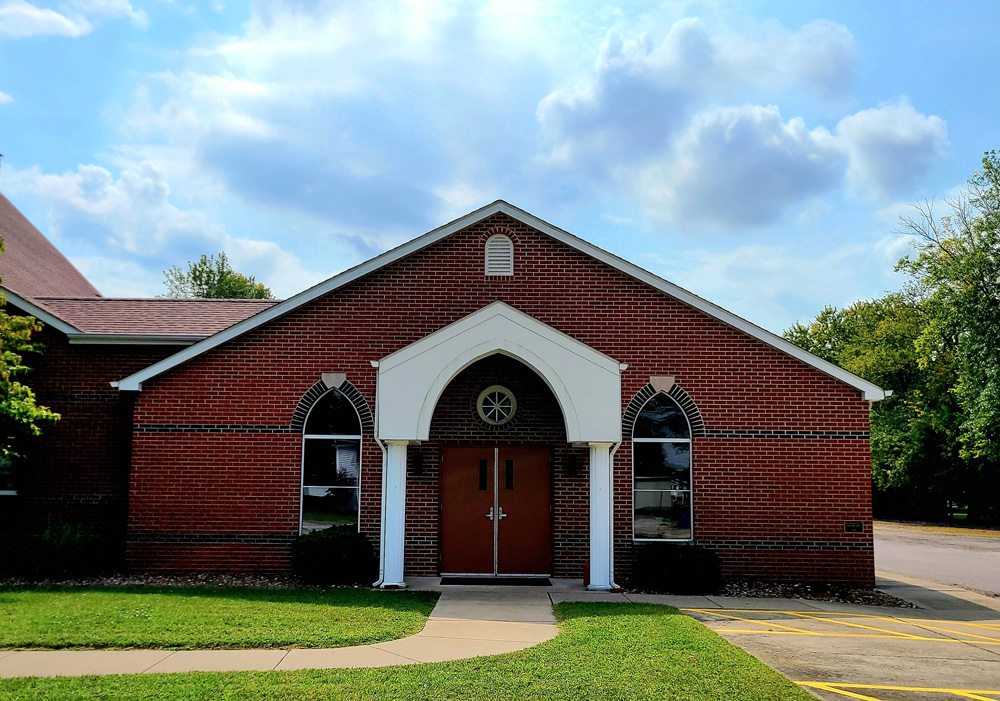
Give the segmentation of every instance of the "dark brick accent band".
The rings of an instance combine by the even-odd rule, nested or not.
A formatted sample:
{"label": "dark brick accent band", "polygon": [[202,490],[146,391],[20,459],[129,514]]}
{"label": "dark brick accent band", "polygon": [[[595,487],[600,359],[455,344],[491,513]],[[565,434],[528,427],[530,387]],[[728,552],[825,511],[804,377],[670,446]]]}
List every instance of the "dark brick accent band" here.
{"label": "dark brick accent band", "polygon": [[[345,380],[339,388],[332,388],[339,390],[354,406],[358,413],[361,423],[361,430],[363,435],[372,435],[374,431],[374,420],[372,411],[366,399],[361,393],[349,380]],[[317,381],[301,398],[294,412],[290,427],[292,432],[303,433],[305,420],[311,408],[323,395],[332,390],[321,381]]]}
{"label": "dark brick accent band", "polygon": [[709,438],[732,439],[809,439],[832,440],[869,440],[869,431],[833,431],[811,430],[743,430],[713,429],[705,432],[704,436]]}
{"label": "dark brick accent band", "polygon": [[[686,391],[675,383],[667,393],[678,405],[686,415],[691,427],[692,437],[701,437],[706,435],[704,420],[696,404]],[[650,383],[639,390],[629,403],[623,415],[622,435],[627,438],[631,438],[635,421],[642,408],[657,392]]]}
{"label": "dark brick accent band", "polygon": [[709,540],[695,539],[696,545],[717,549],[742,550],[799,550],[822,551],[873,551],[873,545],[872,541],[789,541],[767,540]]}
{"label": "dark brick accent band", "polygon": [[74,394],[49,394],[46,398],[46,404],[75,403],[82,403],[104,405],[115,405],[122,400],[117,393],[110,395],[87,393],[78,393]]}
{"label": "dark brick accent band", "polygon": [[268,534],[236,534],[202,533],[185,534],[181,533],[147,533],[131,533],[128,537],[128,543],[169,543],[192,544],[230,544],[234,543],[287,545],[295,541],[296,535]]}
{"label": "dark brick accent band", "polygon": [[291,427],[280,425],[213,424],[135,424],[132,429],[136,433],[216,433],[275,434],[290,434],[298,432]]}
{"label": "dark brick accent band", "polygon": [[103,504],[121,504],[127,502],[126,496],[117,494],[95,493],[43,494],[25,493],[22,491],[23,496],[30,496],[32,502],[51,505],[70,504],[82,504],[86,505]]}

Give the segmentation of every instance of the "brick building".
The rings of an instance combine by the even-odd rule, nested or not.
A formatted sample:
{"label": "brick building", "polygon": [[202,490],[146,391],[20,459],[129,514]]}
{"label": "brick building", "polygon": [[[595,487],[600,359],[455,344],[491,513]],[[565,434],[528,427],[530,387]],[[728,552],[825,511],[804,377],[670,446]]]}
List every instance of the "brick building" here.
{"label": "brick building", "polygon": [[635,542],[693,542],[716,550],[730,576],[873,584],[868,404],[884,397],[883,390],[650,273],[499,200],[282,302],[119,300],[103,298],[52,248],[46,256],[64,261],[48,279],[69,289],[26,289],[24,271],[10,276],[12,261],[0,259],[0,274],[11,305],[42,319],[49,351],[39,360],[33,381],[40,398],[65,416],[43,441],[28,476],[12,497],[24,510],[97,522],[133,569],[161,571],[279,571],[288,567],[289,543],[302,531],[355,522],[380,553],[380,585],[400,586],[406,576],[452,574],[581,576],[588,564],[592,588],[613,588],[615,574],[626,574]]}

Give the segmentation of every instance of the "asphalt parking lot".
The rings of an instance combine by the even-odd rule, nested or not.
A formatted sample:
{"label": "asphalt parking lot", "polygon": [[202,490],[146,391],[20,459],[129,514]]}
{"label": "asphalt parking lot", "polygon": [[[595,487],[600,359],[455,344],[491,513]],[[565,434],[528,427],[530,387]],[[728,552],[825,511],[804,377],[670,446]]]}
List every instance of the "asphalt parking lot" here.
{"label": "asphalt parking lot", "polygon": [[880,589],[917,603],[920,609],[902,609],[795,600],[746,600],[746,607],[727,600],[725,608],[684,608],[686,612],[779,671],[821,699],[857,699],[883,701],[914,701],[928,699],[984,699],[1000,701],[1000,600],[954,588],[895,576],[878,580]]}
{"label": "asphalt parking lot", "polygon": [[1000,531],[966,529],[885,522],[875,522],[874,527],[874,543],[877,568],[883,572],[900,574],[947,584],[954,584],[982,593],[1000,596]]}

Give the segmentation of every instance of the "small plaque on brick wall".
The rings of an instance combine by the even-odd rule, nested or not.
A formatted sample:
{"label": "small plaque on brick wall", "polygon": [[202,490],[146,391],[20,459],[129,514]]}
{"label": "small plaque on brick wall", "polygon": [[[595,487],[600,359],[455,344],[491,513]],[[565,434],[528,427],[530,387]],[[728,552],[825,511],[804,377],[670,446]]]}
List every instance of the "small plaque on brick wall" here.
{"label": "small plaque on brick wall", "polygon": [[864,533],[864,526],[863,521],[844,521],[844,529],[845,533]]}

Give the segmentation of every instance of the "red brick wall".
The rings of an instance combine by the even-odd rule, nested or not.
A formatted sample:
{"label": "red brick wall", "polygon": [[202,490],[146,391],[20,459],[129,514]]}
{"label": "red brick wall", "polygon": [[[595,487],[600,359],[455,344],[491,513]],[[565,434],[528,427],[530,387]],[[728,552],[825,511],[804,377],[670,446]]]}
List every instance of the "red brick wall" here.
{"label": "red brick wall", "polygon": [[[868,406],[857,391],[680,302],[515,221],[498,214],[261,327],[147,383],[136,401],[137,445],[133,468],[130,532],[143,534],[153,548],[157,537],[178,537],[158,515],[174,508],[150,474],[178,482],[203,516],[184,527],[195,542],[186,552],[204,555],[201,567],[223,569],[254,566],[251,545],[220,554],[209,550],[213,537],[221,543],[231,519],[252,518],[256,502],[231,502],[224,519],[214,507],[215,492],[201,491],[188,456],[168,451],[182,439],[208,430],[231,434],[233,450],[204,456],[206,467],[247,485],[263,470],[276,493],[289,494],[298,483],[298,458],[291,443],[246,463],[252,431],[279,432],[289,425],[297,401],[324,372],[343,371],[374,407],[375,370],[370,363],[499,299],[630,366],[623,374],[623,404],[654,375],[673,375],[699,406],[710,434],[694,444],[695,532],[717,547],[730,572],[753,574],[745,555],[753,551],[755,562],[778,559],[769,576],[792,579],[816,575],[815,562],[842,562],[824,576],[871,583],[870,472],[866,440],[806,434],[807,438],[761,438],[758,431],[868,432]],[[627,569],[631,544],[631,457],[627,440],[615,459],[616,559],[620,570]],[[378,540],[381,452],[370,438],[363,445],[362,530]],[[508,224],[515,234],[515,276],[489,279],[483,273],[483,244],[491,227]],[[409,573],[427,573],[428,533],[414,532],[407,546],[422,559],[410,564]],[[275,513],[268,548],[295,534],[293,525]],[[864,521],[865,534],[844,535],[843,519]],[[135,563],[150,562],[136,543]]]}
{"label": "red brick wall", "polygon": [[[18,495],[8,513],[17,512],[17,523],[8,522],[6,528],[23,528],[35,533],[49,524],[67,523],[84,527],[103,539],[112,561],[120,560],[123,552],[129,468],[129,448],[131,437],[131,397],[120,393],[109,384],[149,365],[176,351],[177,347],[146,347],[70,345],[62,332],[46,327],[32,338],[44,344],[44,353],[25,355],[25,362],[34,369],[24,380],[36,393],[38,402],[61,414],[61,419],[30,444],[23,467],[19,472]],[[9,304],[8,314],[24,313]]]}

